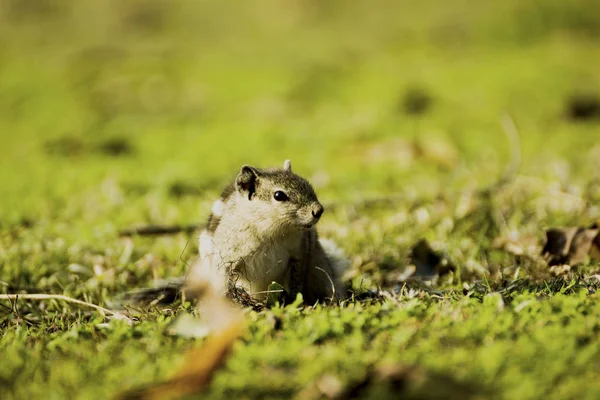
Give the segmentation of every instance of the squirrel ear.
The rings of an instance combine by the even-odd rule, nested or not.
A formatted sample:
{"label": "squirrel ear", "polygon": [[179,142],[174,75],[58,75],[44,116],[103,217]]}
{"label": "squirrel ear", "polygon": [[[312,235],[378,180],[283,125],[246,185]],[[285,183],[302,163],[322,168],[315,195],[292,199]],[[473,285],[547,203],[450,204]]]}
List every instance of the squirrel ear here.
{"label": "squirrel ear", "polygon": [[237,177],[235,182],[236,188],[239,192],[247,192],[249,201],[256,190],[256,182],[258,178],[259,173],[255,168],[248,165],[243,165]]}
{"label": "squirrel ear", "polygon": [[291,160],[287,159],[284,163],[283,166],[283,170],[288,172],[292,172],[291,165]]}

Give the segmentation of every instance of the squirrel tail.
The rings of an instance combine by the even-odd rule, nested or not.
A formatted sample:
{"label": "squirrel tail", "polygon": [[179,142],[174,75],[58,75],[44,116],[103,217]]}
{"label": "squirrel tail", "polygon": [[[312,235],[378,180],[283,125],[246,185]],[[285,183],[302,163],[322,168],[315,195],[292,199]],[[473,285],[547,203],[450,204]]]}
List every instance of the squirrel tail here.
{"label": "squirrel tail", "polygon": [[343,278],[350,265],[350,261],[346,256],[344,252],[334,241],[327,239],[319,238],[319,241],[325,252],[331,264],[331,267],[333,271],[333,275],[332,279],[335,287],[336,296],[342,298],[344,297],[345,289],[346,285]]}

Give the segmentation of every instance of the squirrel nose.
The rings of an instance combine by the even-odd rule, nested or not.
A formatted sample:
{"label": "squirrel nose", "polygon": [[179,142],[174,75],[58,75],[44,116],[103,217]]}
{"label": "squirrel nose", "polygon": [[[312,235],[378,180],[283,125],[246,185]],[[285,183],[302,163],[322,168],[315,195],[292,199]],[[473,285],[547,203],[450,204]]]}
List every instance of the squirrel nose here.
{"label": "squirrel nose", "polygon": [[320,218],[324,211],[324,207],[319,203],[317,203],[313,206],[312,213],[313,217],[316,218]]}

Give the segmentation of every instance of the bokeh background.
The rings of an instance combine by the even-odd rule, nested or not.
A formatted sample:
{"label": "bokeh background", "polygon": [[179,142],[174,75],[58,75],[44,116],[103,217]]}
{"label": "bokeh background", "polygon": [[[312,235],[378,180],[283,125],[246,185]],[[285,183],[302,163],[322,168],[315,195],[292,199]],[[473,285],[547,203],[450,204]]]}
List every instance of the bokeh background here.
{"label": "bokeh background", "polygon": [[[384,1],[348,3],[341,1],[242,2],[141,0],[121,1],[2,0],[0,7],[0,125],[2,221],[34,220],[54,214],[76,225],[80,213],[94,220],[95,212],[125,225],[136,222],[173,222],[199,218],[195,196],[233,176],[241,164],[278,165],[287,157],[293,160],[296,170],[312,178],[330,200],[359,197],[386,191],[431,195],[453,182],[486,185],[498,178],[510,157],[510,147],[502,132],[501,117],[509,113],[519,128],[523,150],[523,172],[540,175],[565,174],[564,168],[598,171],[598,122],[600,5],[594,0],[546,0],[489,2],[475,1]],[[597,123],[573,119],[573,104],[577,99],[593,111],[584,114]],[[95,197],[110,196],[113,189],[115,204],[92,204]],[[179,197],[174,209],[164,204],[163,196]],[[139,198],[156,199],[156,208]]]}
{"label": "bokeh background", "polygon": [[[420,365],[458,379],[493,388],[505,398],[534,398],[548,394],[577,398],[600,392],[592,363],[597,359],[597,301],[587,295],[561,296],[592,285],[592,277],[574,288],[555,277],[570,270],[551,271],[539,258],[546,227],[590,224],[600,218],[600,1],[594,0],[323,1],[111,0],[0,0],[0,292],[29,291],[62,294],[106,306],[120,293],[184,273],[197,254],[196,234],[119,238],[119,230],[149,224],[185,226],[203,221],[224,184],[244,165],[275,166],[290,158],[296,172],[310,180],[328,210],[319,224],[320,235],[335,239],[353,261],[349,277],[357,291],[383,287],[401,294],[403,302],[300,310],[279,308],[250,316],[251,328],[209,390],[209,398],[289,398],[328,374],[337,374],[343,384],[357,383],[379,359]],[[175,315],[190,311],[177,305],[165,310],[146,310],[134,327],[115,322],[107,325],[103,316],[56,301],[21,302],[0,307],[0,388],[16,398],[94,398],[115,396],[121,389],[154,383],[170,375],[194,342],[168,334]],[[424,238],[456,268],[444,278],[420,291],[403,287],[412,247]],[[464,397],[434,380],[433,389]],[[597,275],[597,264],[588,264],[582,271]],[[561,292],[551,303],[538,300]],[[546,279],[538,287],[529,280]]]}

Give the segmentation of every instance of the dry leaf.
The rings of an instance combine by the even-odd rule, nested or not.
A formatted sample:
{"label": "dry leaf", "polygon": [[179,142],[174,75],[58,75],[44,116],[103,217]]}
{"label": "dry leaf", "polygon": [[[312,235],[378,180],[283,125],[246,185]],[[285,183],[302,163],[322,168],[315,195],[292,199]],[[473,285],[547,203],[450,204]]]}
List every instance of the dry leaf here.
{"label": "dry leaf", "polygon": [[587,228],[579,227],[556,228],[550,229],[546,232],[547,239],[546,243],[542,251],[542,255],[546,258],[551,266],[564,264],[571,265],[581,264],[589,257],[596,260],[600,260],[600,236],[598,226],[595,224]]}
{"label": "dry leaf", "polygon": [[181,316],[174,326],[176,332],[194,336],[204,336],[210,333],[208,339],[200,346],[190,351],[186,356],[184,364],[173,377],[165,382],[154,385],[150,387],[125,393],[121,398],[128,399],[170,399],[198,393],[207,387],[216,372],[225,362],[235,340],[243,334],[246,328],[242,311],[231,304],[212,283],[211,276],[194,277],[194,281],[189,283],[188,288],[199,298],[198,309],[202,318],[194,323],[189,321],[189,316]]}
{"label": "dry leaf", "polygon": [[449,262],[449,260],[434,251],[425,239],[421,239],[412,249],[410,258],[410,262],[414,265],[416,269],[413,276],[425,276],[423,277],[439,275],[441,276],[456,270],[456,267]]}
{"label": "dry leaf", "polygon": [[215,373],[225,362],[234,342],[244,331],[243,323],[237,322],[214,334],[201,346],[192,350],[187,354],[185,363],[176,375],[167,381],[152,387],[127,393],[121,398],[126,399],[154,400],[179,398],[186,395],[197,393],[207,387]]}
{"label": "dry leaf", "polygon": [[517,256],[525,256],[529,255],[533,257],[539,250],[539,241],[536,235],[521,234],[520,232],[514,231],[508,231],[495,238],[492,244],[493,248],[502,250]]}

